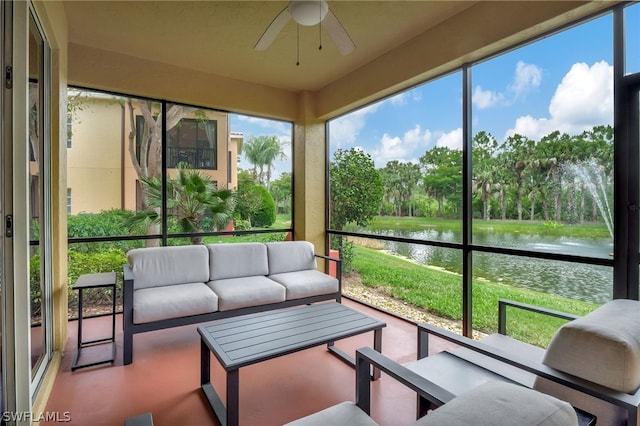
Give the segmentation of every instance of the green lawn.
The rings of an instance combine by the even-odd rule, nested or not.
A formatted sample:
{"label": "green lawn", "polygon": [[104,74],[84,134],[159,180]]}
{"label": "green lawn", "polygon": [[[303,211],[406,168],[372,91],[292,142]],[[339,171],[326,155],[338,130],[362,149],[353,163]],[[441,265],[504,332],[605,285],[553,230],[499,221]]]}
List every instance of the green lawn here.
{"label": "green lawn", "polygon": [[[606,238],[611,237],[605,223],[564,224],[554,222],[530,221],[510,221],[492,220],[488,221],[482,220],[473,220],[473,229],[476,231],[491,230],[496,232],[530,234],[557,235],[579,237]],[[414,217],[377,216],[371,221],[368,228],[372,230],[383,230],[392,229],[400,231],[418,231],[426,229],[444,230],[461,232],[462,222],[458,219],[450,219]]]}
{"label": "green lawn", "polygon": [[[442,317],[457,320],[462,319],[462,278],[458,275],[438,270],[372,249],[356,246],[353,267],[360,275],[364,286],[382,289],[394,297]],[[541,292],[518,288],[498,283],[483,281],[473,281],[473,328],[486,333],[497,333],[498,299],[509,299],[557,310],[583,315],[595,309],[599,305],[560,297]],[[509,335],[532,344],[545,347],[556,329],[562,324],[562,320],[510,308],[508,315],[509,320],[507,327]]]}

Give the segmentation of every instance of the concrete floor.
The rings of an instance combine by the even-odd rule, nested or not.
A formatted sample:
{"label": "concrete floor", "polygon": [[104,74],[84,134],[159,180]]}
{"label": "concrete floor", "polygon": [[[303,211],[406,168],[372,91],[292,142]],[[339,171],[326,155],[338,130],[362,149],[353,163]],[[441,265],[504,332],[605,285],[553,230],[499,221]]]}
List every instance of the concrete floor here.
{"label": "concrete floor", "polygon": [[[71,425],[123,425],[126,418],[148,412],[152,413],[155,426],[191,425],[196,426],[218,424],[200,388],[199,381],[199,361],[200,340],[195,325],[140,334],[134,336],[134,362],[130,365],[122,366],[122,318],[118,314],[116,328],[117,356],[115,363],[71,371],[71,364],[76,345],[77,321],[69,322],[69,337],[64,354],[63,362],[46,408],[48,412],[69,413]],[[328,352],[324,346],[306,350],[240,369],[240,425],[279,425],[346,400],[355,400],[355,374],[353,369]],[[416,395],[384,374],[372,387],[372,417],[382,425],[399,425],[411,423],[415,418]],[[386,314],[351,300],[343,299],[343,303],[353,308],[381,319],[388,324],[383,333],[383,354],[404,364],[416,359],[416,327],[412,323]],[[110,333],[110,320],[104,317],[84,320],[84,341]],[[373,345],[373,332],[336,342],[336,346],[351,354],[358,348]],[[225,376],[216,359],[211,358],[212,383],[224,396]],[[109,346],[83,349],[86,362],[92,356],[108,356]],[[430,348],[436,352],[443,349],[435,341]]]}

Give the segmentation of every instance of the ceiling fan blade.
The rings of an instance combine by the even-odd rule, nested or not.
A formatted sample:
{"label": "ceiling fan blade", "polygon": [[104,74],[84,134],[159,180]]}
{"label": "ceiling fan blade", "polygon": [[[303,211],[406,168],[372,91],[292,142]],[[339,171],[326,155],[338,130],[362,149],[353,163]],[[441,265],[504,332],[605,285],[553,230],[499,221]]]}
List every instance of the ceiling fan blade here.
{"label": "ceiling fan blade", "polygon": [[321,26],[332,39],[335,44],[342,55],[347,55],[354,51],[356,47],[350,36],[332,11],[330,9],[321,23]]}
{"label": "ceiling fan blade", "polygon": [[288,11],[288,7],[285,7],[273,20],[266,29],[260,38],[257,42],[254,47],[255,50],[262,51],[266,50],[271,45],[287,23],[288,23],[291,17]]}

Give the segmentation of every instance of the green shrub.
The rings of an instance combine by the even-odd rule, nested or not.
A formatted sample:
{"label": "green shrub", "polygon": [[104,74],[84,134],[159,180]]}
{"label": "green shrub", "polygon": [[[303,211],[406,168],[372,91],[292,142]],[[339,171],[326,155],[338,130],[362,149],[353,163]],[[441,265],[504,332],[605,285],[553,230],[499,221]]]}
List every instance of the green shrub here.
{"label": "green shrub", "polygon": [[[126,252],[116,248],[112,248],[101,252],[87,253],[69,250],[68,254],[69,258],[68,267],[69,299],[69,305],[74,307],[77,302],[77,292],[71,289],[77,280],[79,276],[83,274],[115,271],[117,279],[117,302],[121,304],[122,298],[121,294],[123,275],[123,266],[126,262]],[[87,306],[92,305],[102,305],[111,303],[111,291],[106,288],[85,293],[84,302]]]}
{"label": "green shrub", "polygon": [[256,210],[252,218],[253,226],[260,227],[269,227],[276,221],[276,211],[274,199],[265,187],[260,186],[256,186],[255,189],[261,197],[261,201],[260,208]]}
{"label": "green shrub", "polygon": [[251,229],[251,225],[249,221],[248,220],[238,219],[234,219],[234,229],[237,230],[249,230]]}
{"label": "green shrub", "polygon": [[126,225],[126,221],[133,216],[133,212],[128,210],[121,210],[115,209],[113,210],[103,211],[99,213],[80,213],[76,215],[67,215],[67,225],[69,237],[87,237],[110,236],[120,236],[129,234],[129,230]]}
{"label": "green shrub", "polygon": [[[132,232],[127,225],[127,221],[134,215],[134,212],[127,210],[116,209],[95,213],[82,213],[67,216],[68,238],[114,237],[131,235]],[[87,253],[92,252],[100,252],[111,248],[116,247],[124,251],[137,247],[141,247],[144,243],[141,241],[120,241],[118,242],[112,242],[72,243],[71,247],[74,251]],[[144,229],[136,229],[132,233],[142,235],[146,233]]]}
{"label": "green shrub", "polygon": [[355,252],[353,243],[347,240],[341,235],[332,235],[330,238],[330,248],[334,250],[338,250],[342,261],[342,273],[347,274],[353,272],[354,269],[353,262],[355,256]]}
{"label": "green shrub", "polygon": [[41,302],[42,292],[40,274],[40,258],[38,254],[31,257],[29,265],[30,273],[30,288],[31,310],[31,315],[32,321],[39,322],[39,319],[42,313],[41,308]]}
{"label": "green shrub", "polygon": [[[125,252],[116,248],[112,248],[101,252],[86,253],[73,250],[69,250],[68,255],[69,259],[68,266],[68,296],[69,306],[75,316],[77,314],[78,292],[71,289],[81,274],[116,271],[117,280],[116,304],[122,304],[121,290],[122,286],[123,265],[127,262]],[[41,315],[41,302],[42,292],[40,274],[40,258],[38,254],[30,258],[30,282],[31,316],[32,320],[38,322]],[[93,307],[111,305],[112,301],[111,289],[106,288],[84,290],[84,303],[86,307]]]}

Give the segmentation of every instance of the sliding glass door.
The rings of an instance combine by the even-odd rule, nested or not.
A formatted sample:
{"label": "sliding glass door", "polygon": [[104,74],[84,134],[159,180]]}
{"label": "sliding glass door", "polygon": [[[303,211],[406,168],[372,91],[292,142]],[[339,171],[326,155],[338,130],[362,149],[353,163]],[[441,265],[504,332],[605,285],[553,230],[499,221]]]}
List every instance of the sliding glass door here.
{"label": "sliding glass door", "polygon": [[36,14],[30,3],[5,1],[2,5],[1,56],[3,81],[1,103],[2,107],[0,155],[0,358],[2,365],[0,372],[0,412],[16,415],[31,412],[33,400],[53,354],[52,323],[51,222],[50,151],[51,129],[50,120],[51,92],[50,69],[50,48]]}
{"label": "sliding glass door", "polygon": [[50,133],[50,53],[50,48],[33,10],[29,14],[28,101],[27,109],[28,119],[28,180],[29,261],[30,343],[30,360],[33,388],[36,388],[47,365],[52,351],[51,325],[52,321],[51,308],[51,242]]}

